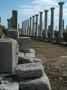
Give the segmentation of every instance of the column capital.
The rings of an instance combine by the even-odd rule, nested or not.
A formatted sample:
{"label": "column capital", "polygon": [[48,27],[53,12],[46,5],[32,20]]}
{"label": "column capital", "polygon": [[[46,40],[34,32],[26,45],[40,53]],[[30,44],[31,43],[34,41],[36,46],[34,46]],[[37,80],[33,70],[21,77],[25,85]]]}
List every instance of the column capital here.
{"label": "column capital", "polygon": [[34,14],[32,17],[35,18]]}
{"label": "column capital", "polygon": [[50,10],[44,10],[44,12],[48,12]]}
{"label": "column capital", "polygon": [[52,7],[49,9],[53,10],[56,8]]}
{"label": "column capital", "polygon": [[37,13],[35,16],[39,16]]}
{"label": "column capital", "polygon": [[59,2],[58,5],[63,5],[65,3],[63,2]]}
{"label": "column capital", "polygon": [[41,11],[38,13],[42,14],[44,12]]}

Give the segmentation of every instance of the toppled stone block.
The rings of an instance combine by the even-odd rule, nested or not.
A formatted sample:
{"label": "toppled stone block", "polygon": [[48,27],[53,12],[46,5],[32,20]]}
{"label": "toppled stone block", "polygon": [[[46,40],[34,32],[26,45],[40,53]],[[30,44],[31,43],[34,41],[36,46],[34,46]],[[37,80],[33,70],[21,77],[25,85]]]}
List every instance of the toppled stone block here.
{"label": "toppled stone block", "polygon": [[0,84],[0,90],[19,90],[19,84],[17,83],[10,83],[6,84]]}
{"label": "toppled stone block", "polygon": [[0,73],[10,73],[14,72],[15,69],[17,65],[18,61],[18,54],[17,56],[18,52],[18,48],[17,41],[13,39],[9,38],[2,38],[4,39],[0,39]]}
{"label": "toppled stone block", "polygon": [[32,63],[41,63],[42,65],[42,60],[38,58],[28,57],[29,56],[24,56],[20,55],[22,56],[18,58],[18,60],[19,64]]}
{"label": "toppled stone block", "polygon": [[51,86],[50,85],[49,80],[45,73],[43,73],[43,76],[39,78],[27,80],[19,81],[19,86],[21,90],[51,90]]}
{"label": "toppled stone block", "polygon": [[39,63],[29,63],[27,64],[21,64],[17,66],[16,70],[16,74],[19,80],[20,79],[26,79],[29,78],[27,79],[32,78],[37,78],[42,76],[43,74],[44,69],[43,71],[43,65],[42,65]]}
{"label": "toppled stone block", "polygon": [[12,38],[17,40],[19,35],[18,31],[16,30],[8,30],[7,33],[7,37]]}
{"label": "toppled stone block", "polygon": [[18,37],[19,50],[22,51],[23,49],[27,49],[30,48],[31,44],[30,40],[31,42],[31,38],[29,37]]}

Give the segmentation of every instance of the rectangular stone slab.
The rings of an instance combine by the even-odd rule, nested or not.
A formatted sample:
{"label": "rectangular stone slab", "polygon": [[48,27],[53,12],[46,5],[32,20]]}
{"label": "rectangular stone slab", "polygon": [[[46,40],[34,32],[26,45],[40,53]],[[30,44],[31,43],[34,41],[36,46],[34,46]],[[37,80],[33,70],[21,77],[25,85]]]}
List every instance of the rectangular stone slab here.
{"label": "rectangular stone slab", "polygon": [[3,38],[5,39],[0,39],[0,73],[10,73],[14,72],[16,65],[17,67],[18,59],[18,54],[17,56],[18,52],[17,41],[13,39],[9,38]]}
{"label": "rectangular stone slab", "polygon": [[45,73],[43,73],[43,76],[39,78],[29,80],[25,80],[19,81],[19,86],[21,90],[51,90],[51,86],[50,85],[49,80]]}
{"label": "rectangular stone slab", "polygon": [[37,78],[42,76],[43,74],[44,68],[43,70],[43,65],[42,65],[39,63],[28,63],[26,64],[21,64],[17,66],[16,70],[16,74],[18,78],[18,79],[22,79],[25,78],[23,79],[28,78]]}

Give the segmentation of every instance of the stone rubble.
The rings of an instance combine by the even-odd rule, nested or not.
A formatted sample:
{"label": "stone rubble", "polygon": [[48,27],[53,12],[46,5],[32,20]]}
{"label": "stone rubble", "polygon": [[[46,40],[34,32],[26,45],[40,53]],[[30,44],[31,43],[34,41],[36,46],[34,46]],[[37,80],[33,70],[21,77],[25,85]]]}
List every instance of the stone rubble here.
{"label": "stone rubble", "polygon": [[[25,48],[20,51],[18,47],[18,44],[16,40],[9,38],[3,38],[1,39],[0,40],[0,90],[51,90],[51,89],[48,77],[47,76],[44,71],[44,68],[42,64],[42,60],[35,57],[35,50],[28,48],[25,49]],[[13,74],[15,74],[14,76],[13,78]],[[7,50],[7,54],[6,52]]]}

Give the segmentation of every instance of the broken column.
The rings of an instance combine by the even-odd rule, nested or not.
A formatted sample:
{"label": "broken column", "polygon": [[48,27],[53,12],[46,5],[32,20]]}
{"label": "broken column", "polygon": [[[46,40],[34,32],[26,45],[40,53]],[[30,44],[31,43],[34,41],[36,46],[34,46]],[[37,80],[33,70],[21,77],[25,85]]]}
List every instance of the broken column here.
{"label": "broken column", "polygon": [[61,42],[63,41],[63,6],[64,2],[59,2],[59,30],[58,41]]}
{"label": "broken column", "polygon": [[45,12],[45,19],[44,23],[45,21],[44,26],[44,37],[45,41],[48,41],[48,34],[47,23],[48,20],[47,19],[48,10],[43,11]]}
{"label": "broken column", "polygon": [[56,8],[53,7],[49,9],[51,9],[51,28],[50,37],[50,41],[54,41],[55,40],[54,31],[54,9]]}
{"label": "broken column", "polygon": [[9,19],[7,19],[8,25],[8,30],[12,29],[12,22],[11,18]]}
{"label": "broken column", "polygon": [[38,36],[38,14],[36,14],[36,30],[35,28],[36,32],[35,30],[35,35]]}
{"label": "broken column", "polygon": [[34,36],[34,35],[35,29],[34,31],[35,27],[34,29],[35,24],[34,26],[34,20],[35,16],[32,16],[33,21],[32,22],[32,36]]}
{"label": "broken column", "polygon": [[12,28],[16,30],[17,30],[17,10],[12,10]]}
{"label": "broken column", "polygon": [[39,30],[40,28],[39,33],[39,37],[42,37],[42,13],[44,12],[40,12],[40,25]]}

